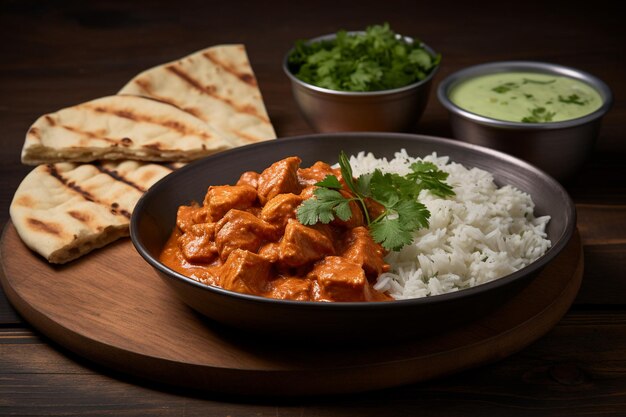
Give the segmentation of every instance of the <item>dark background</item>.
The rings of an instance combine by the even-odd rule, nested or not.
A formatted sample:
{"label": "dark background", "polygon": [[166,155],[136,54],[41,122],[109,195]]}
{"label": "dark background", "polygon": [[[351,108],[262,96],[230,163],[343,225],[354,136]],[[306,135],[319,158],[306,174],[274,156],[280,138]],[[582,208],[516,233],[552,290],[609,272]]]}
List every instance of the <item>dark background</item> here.
{"label": "dark background", "polygon": [[[583,287],[571,311],[552,332],[519,353],[494,364],[443,379],[370,394],[286,402],[246,402],[209,395],[192,395],[119,375],[78,358],[45,338],[20,319],[0,293],[0,415],[206,415],[255,416],[317,415],[474,415],[478,416],[577,415],[626,415],[626,402],[626,142],[626,81],[624,13],[618,11],[619,2],[567,2],[333,1],[177,1],[163,2],[0,0],[0,225],[9,219],[8,208],[15,189],[31,167],[20,164],[20,151],[27,129],[41,114],[114,93],[142,70],[220,43],[245,43],[271,119],[280,138],[313,132],[296,109],[280,62],[295,40],[343,30],[359,30],[371,24],[389,22],[395,31],[421,39],[443,55],[442,65],[433,82],[434,88],[448,74],[465,66],[499,60],[540,60],[576,67],[602,78],[613,90],[616,102],[606,117],[593,154],[584,169],[566,187],[576,203],[586,263]],[[450,137],[447,115],[433,93],[416,133]]]}

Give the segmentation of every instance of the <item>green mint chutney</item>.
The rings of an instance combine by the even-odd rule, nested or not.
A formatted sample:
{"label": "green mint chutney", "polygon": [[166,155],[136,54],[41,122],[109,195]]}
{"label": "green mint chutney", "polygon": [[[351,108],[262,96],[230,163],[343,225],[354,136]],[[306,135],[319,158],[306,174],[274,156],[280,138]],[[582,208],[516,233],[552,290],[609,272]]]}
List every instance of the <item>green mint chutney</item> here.
{"label": "green mint chutney", "polygon": [[602,99],[599,93],[593,88],[581,81],[569,77],[527,72],[506,72],[474,77],[465,81],[453,88],[449,95],[450,100],[458,106],[473,113],[499,120],[530,123],[553,122],[574,119],[591,113],[601,107]]}

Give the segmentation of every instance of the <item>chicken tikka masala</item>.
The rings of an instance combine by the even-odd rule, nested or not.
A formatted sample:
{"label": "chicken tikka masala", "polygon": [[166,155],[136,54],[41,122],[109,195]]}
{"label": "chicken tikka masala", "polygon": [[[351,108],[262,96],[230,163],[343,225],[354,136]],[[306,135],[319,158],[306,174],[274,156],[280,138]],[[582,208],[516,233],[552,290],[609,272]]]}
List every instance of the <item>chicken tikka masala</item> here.
{"label": "chicken tikka masala", "polygon": [[[301,158],[291,156],[276,162],[259,174],[251,171],[243,173],[235,185],[210,186],[202,203],[179,207],[174,231],[160,255],[160,260],[169,267],[200,282],[237,292],[279,299],[307,301],[385,301],[393,298],[374,289],[371,285],[381,273],[389,270],[389,265],[384,262],[385,249],[373,240],[364,222],[364,214],[360,205],[352,201],[350,205],[352,215],[346,222],[338,218],[327,224],[304,225],[297,220],[296,211],[302,202],[312,197],[317,184],[330,174],[339,178],[344,187],[339,191],[348,197],[351,193],[341,177],[341,171],[319,161],[307,168],[301,168]],[[367,204],[369,217],[377,217],[381,209],[373,200]]]}

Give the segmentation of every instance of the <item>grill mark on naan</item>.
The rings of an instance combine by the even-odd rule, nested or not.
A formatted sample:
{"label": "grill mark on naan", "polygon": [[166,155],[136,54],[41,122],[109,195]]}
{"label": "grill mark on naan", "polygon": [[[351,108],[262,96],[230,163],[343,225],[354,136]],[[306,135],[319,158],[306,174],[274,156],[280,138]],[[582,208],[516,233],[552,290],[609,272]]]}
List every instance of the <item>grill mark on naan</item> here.
{"label": "grill mark on naan", "polygon": [[263,122],[269,124],[270,122],[266,117],[259,115],[253,107],[248,105],[244,106],[239,106],[231,100],[215,93],[215,88],[207,87],[204,86],[198,81],[192,77],[182,69],[177,67],[174,65],[168,65],[166,69],[180,78],[194,88],[202,93],[218,100],[230,106],[236,111],[240,113],[244,113],[257,118]]}
{"label": "grill mark on naan", "polygon": [[247,142],[251,143],[255,143],[266,140],[237,130],[230,129],[230,133],[231,132],[241,139]]}
{"label": "grill mark on naan", "polygon": [[31,218],[30,217],[26,219],[28,225],[37,230],[50,234],[58,236],[62,236],[62,229],[57,224],[53,223],[49,223],[43,222],[37,219]]}
{"label": "grill mark on naan", "polygon": [[56,124],[56,122],[54,118],[49,115],[45,115],[44,118],[48,123],[51,126],[55,126]]}
{"label": "grill mark on naan", "polygon": [[24,207],[31,208],[35,206],[35,201],[28,195],[15,196],[13,204],[15,204]]}
{"label": "grill mark on naan", "polygon": [[[109,176],[115,180],[126,184],[134,188],[140,192],[144,193],[148,190],[142,186],[132,181],[122,175],[120,175],[118,171],[107,168],[101,165],[102,164],[98,162],[93,164],[99,171]],[[172,168],[165,166],[172,171],[174,170]]]}
{"label": "grill mark on naan", "polygon": [[83,130],[73,126],[67,125],[60,125],[60,127],[78,135],[86,137],[90,139],[97,139],[105,141],[112,144],[117,145],[121,142],[117,140],[96,134],[98,133]]}
{"label": "grill mark on naan", "polygon": [[221,61],[210,51],[207,51],[202,54],[202,56],[210,61],[215,65],[223,69],[227,72],[233,75],[239,79],[243,82],[253,87],[257,87],[256,79],[253,75],[249,73],[245,73],[237,71],[236,67],[231,66]]}
{"label": "grill mark on naan", "polygon": [[75,219],[84,223],[88,223],[90,219],[90,216],[84,213],[75,210],[71,210],[67,212],[69,215]]}
{"label": "grill mark on naan", "polygon": [[149,80],[143,79],[137,79],[133,81],[135,85],[137,85],[139,89],[143,94],[144,96],[155,100],[160,101],[178,108],[206,122],[208,122],[206,115],[196,108],[183,106],[183,105],[170,97],[160,95],[155,92]]}
{"label": "grill mark on naan", "polygon": [[[100,132],[95,132],[81,129],[77,127],[65,124],[58,124],[56,120],[49,115],[45,115],[43,119],[52,127],[58,126],[75,134],[85,137],[89,139],[98,139],[116,145],[120,144],[118,140],[106,137]],[[27,132],[40,142],[41,142],[41,133],[37,127],[33,127]]]}
{"label": "grill mark on naan", "polygon": [[114,203],[111,203],[110,207],[117,212],[118,212],[123,215],[129,219],[130,219],[131,215],[127,210],[119,208],[119,204],[116,202],[112,202]]}
{"label": "grill mark on naan", "polygon": [[31,127],[28,132],[27,134],[31,136],[38,141],[41,142],[41,134],[40,130],[36,127]]}
{"label": "grill mark on naan", "polygon": [[129,219],[130,219],[131,215],[128,211],[123,209],[119,209],[119,204],[114,202],[115,203],[107,204],[99,200],[90,193],[84,190],[78,185],[73,181],[69,181],[64,177],[61,174],[53,164],[49,164],[45,166],[48,172],[48,173],[59,181],[66,187],[82,196],[85,200],[92,202],[105,206],[109,206],[112,213],[115,214],[120,214]]}
{"label": "grill mark on naan", "polygon": [[187,109],[182,108],[173,98],[167,96],[163,96],[156,93],[150,81],[147,79],[136,78],[133,82],[139,89],[142,92],[141,96],[165,103],[174,106],[191,114],[197,117],[197,114],[191,112]]}
{"label": "grill mark on naan", "polygon": [[128,110],[117,109],[109,107],[84,105],[85,107],[98,113],[110,114],[121,118],[125,118],[133,121],[159,125],[179,133],[182,135],[195,135],[209,140],[213,137],[205,132],[199,132],[177,121],[155,118],[149,115],[136,113]]}

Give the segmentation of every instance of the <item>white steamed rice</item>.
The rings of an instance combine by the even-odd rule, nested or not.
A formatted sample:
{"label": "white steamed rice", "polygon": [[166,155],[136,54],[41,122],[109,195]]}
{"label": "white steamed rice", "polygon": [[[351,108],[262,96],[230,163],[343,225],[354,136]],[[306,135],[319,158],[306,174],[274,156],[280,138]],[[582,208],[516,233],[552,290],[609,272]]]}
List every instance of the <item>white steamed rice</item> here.
{"label": "white steamed rice", "polygon": [[378,278],[375,288],[399,299],[415,298],[452,292],[482,284],[507,275],[529,264],[544,254],[551,245],[545,231],[550,216],[534,217],[534,205],[531,196],[509,185],[498,188],[489,172],[476,168],[468,169],[444,156],[439,157],[434,153],[423,158],[411,158],[403,148],[392,160],[378,159],[372,154],[359,153],[349,159],[355,176],[378,169],[403,175],[409,173],[411,163],[421,160],[431,162],[449,174],[447,181],[453,188],[456,195],[445,199],[434,196],[429,191],[422,191],[418,200],[427,206],[431,214],[429,228],[416,231],[413,244],[405,246],[398,252],[390,252],[386,258],[392,269]]}

